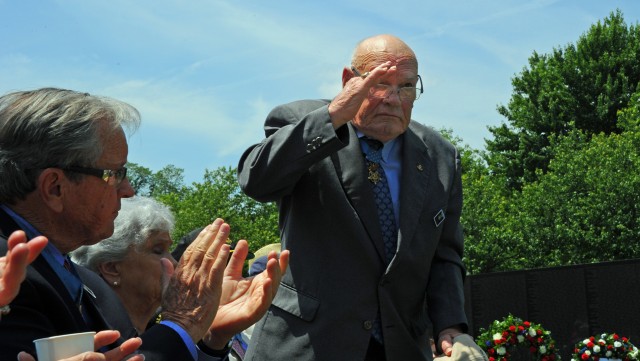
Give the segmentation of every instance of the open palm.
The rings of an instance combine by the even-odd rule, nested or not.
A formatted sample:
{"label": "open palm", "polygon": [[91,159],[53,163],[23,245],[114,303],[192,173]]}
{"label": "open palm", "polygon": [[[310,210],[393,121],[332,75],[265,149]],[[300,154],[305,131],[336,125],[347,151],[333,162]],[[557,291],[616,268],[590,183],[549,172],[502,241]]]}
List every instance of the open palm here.
{"label": "open palm", "polygon": [[279,255],[275,252],[269,253],[266,269],[261,273],[253,277],[243,278],[242,271],[244,262],[248,252],[248,244],[244,239],[237,243],[231,258],[225,270],[222,287],[222,293],[218,310],[210,331],[214,339],[227,341],[236,334],[257,322],[266,312],[276,294],[281,279],[288,265],[289,259],[289,251],[284,251]]}

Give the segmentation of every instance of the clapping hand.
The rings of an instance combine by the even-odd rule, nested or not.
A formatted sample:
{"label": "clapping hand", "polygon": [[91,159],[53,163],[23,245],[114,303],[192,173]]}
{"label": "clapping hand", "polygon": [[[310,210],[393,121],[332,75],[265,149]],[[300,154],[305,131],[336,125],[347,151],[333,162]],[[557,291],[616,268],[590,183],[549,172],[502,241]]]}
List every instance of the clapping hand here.
{"label": "clapping hand", "polygon": [[229,226],[221,219],[216,219],[213,223],[204,228],[197,237],[185,251],[171,277],[162,301],[163,315],[163,320],[174,322],[182,327],[192,338],[196,342],[202,339],[210,327],[217,312],[222,291],[222,281],[230,249],[226,243],[230,230]]}
{"label": "clapping hand", "polygon": [[0,257],[0,306],[6,306],[17,296],[20,286],[26,275],[26,267],[35,260],[42,250],[46,247],[48,240],[42,236],[36,237],[28,242],[24,231],[15,231],[9,237],[7,241],[8,250],[5,257]]}
{"label": "clapping hand", "polygon": [[210,333],[202,340],[211,349],[222,349],[233,336],[257,322],[266,312],[275,296],[282,277],[288,266],[289,260],[289,250],[282,251],[279,256],[273,251],[269,254],[266,269],[261,273],[253,277],[243,278],[242,271],[245,259],[248,253],[248,243],[244,240],[240,240],[236,245],[231,258],[225,270],[222,286],[222,293],[217,314],[210,329]]}

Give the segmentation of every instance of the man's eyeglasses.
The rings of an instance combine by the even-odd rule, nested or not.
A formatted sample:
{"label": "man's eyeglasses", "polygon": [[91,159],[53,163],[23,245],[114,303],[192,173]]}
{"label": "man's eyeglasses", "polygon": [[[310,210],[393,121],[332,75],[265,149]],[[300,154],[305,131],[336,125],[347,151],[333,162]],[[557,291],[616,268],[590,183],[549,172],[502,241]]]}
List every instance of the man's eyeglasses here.
{"label": "man's eyeglasses", "polygon": [[[406,86],[400,87],[396,89],[392,86],[380,83],[375,85],[370,88],[370,96],[383,99],[388,97],[391,93],[391,92],[395,91],[401,101],[413,101],[418,99],[423,92],[423,86],[422,81],[420,75],[417,75],[418,81],[416,86]],[[351,69],[355,75],[360,77],[365,78],[369,75],[369,72],[362,74],[354,67],[352,65]]]}
{"label": "man's eyeglasses", "polygon": [[100,178],[112,186],[118,187],[121,183],[126,177],[127,173],[127,168],[125,167],[116,170],[104,169],[100,169],[85,167],[74,166],[70,166],[65,168],[61,168],[62,170],[88,175],[91,175]]}

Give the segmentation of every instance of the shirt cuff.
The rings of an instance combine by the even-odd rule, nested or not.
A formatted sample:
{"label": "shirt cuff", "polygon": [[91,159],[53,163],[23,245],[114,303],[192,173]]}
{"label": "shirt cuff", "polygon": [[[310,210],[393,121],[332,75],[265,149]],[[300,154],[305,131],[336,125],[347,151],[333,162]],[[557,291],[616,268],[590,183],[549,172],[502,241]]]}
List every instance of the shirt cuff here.
{"label": "shirt cuff", "polygon": [[198,354],[196,345],[193,341],[190,336],[182,327],[175,323],[167,320],[160,321],[160,323],[172,329],[177,332],[182,339],[184,343],[187,347],[192,356],[193,360],[198,360]]}

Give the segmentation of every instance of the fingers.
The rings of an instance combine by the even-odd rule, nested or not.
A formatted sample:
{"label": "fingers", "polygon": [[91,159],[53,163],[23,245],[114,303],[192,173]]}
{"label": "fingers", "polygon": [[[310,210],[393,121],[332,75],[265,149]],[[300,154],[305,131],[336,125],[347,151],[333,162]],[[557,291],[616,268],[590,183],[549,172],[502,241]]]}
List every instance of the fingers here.
{"label": "fingers", "polygon": [[[125,357],[128,355],[116,356],[108,356],[109,352],[105,354],[100,353],[96,352],[86,352],[81,354],[60,360],[58,361],[119,361],[123,360],[134,361],[144,361],[145,359],[144,355],[141,354],[130,357]],[[19,361],[23,361],[20,358]]]}
{"label": "fingers", "polygon": [[26,271],[28,254],[28,247],[24,244],[19,244],[14,246],[13,250],[9,251],[7,256],[4,260],[4,266],[0,273],[1,276],[0,281],[0,305],[8,305],[18,293],[20,286],[26,275]]}
{"label": "fingers", "polygon": [[161,269],[162,267],[161,286],[164,294],[169,284],[171,278],[175,270],[173,263],[168,259],[166,258],[161,258],[160,263]]}
{"label": "fingers", "polygon": [[24,279],[26,275],[26,268],[40,253],[44,248],[48,242],[45,237],[39,236],[28,242],[24,231],[15,231],[8,237],[8,251],[0,270],[1,279],[0,286],[0,305],[4,305],[11,301],[17,294],[19,290],[20,284]]}
{"label": "fingers", "polygon": [[197,257],[203,255],[208,249],[214,240],[213,236],[215,236],[218,231],[219,227],[225,222],[221,219],[216,219],[213,223],[205,227],[191,244],[188,246],[180,260],[179,263],[188,263],[193,257]]}
{"label": "fingers", "polygon": [[453,344],[451,339],[449,338],[451,337],[446,337],[441,339],[441,348],[443,351],[444,355],[449,356],[451,356]]}
{"label": "fingers", "polygon": [[346,85],[347,85],[343,91],[351,92],[351,97],[358,100],[358,106],[368,95],[370,88],[379,83],[381,77],[385,76],[390,72],[396,71],[396,66],[391,66],[391,62],[388,61],[377,66],[372,70],[360,76],[355,76],[350,79]]}
{"label": "fingers", "polygon": [[10,250],[18,244],[21,243],[26,243],[27,241],[26,233],[21,230],[17,230],[19,231],[14,231],[9,237],[7,240],[8,248]]}
{"label": "fingers", "polygon": [[278,284],[283,274],[285,273],[288,266],[290,253],[288,250],[284,250],[279,255],[275,251],[271,251],[268,256],[268,258],[266,270],[269,278],[273,279],[276,284]]}
{"label": "fingers", "polygon": [[43,236],[39,236],[27,242],[27,237],[24,231],[16,231],[11,234],[7,240],[7,245],[9,249],[8,255],[14,252],[27,252],[26,264],[29,264],[35,260],[46,246],[48,242],[47,238]]}
{"label": "fingers", "polygon": [[[208,267],[216,261],[220,256],[220,251],[222,246],[225,245],[229,235],[230,229],[229,225],[225,223],[222,219],[216,219],[213,224],[208,226],[203,230],[204,234],[202,240],[198,246],[198,255],[201,262],[203,262],[203,266]],[[224,264],[226,265],[227,258],[224,258]],[[227,251],[227,257],[228,255],[228,249]]]}
{"label": "fingers", "polygon": [[230,250],[230,246],[226,243],[229,235],[230,229],[229,225],[223,222],[219,227],[216,234],[214,242],[210,244],[203,260],[203,266],[205,270],[209,268],[209,277],[206,279],[209,281],[210,287],[215,287],[220,288],[222,284],[222,281],[229,257]]}
{"label": "fingers", "polygon": [[343,87],[340,93],[334,97],[328,107],[328,111],[334,127],[336,129],[350,121],[358,112],[363,102],[368,96],[370,88],[377,84],[381,77],[396,70],[396,66],[391,66],[392,62],[388,61],[377,66],[365,76],[358,76],[355,71],[347,68],[343,69]]}
{"label": "fingers", "polygon": [[106,331],[101,331],[97,333],[94,337],[94,349],[97,350],[114,342],[120,337],[119,331],[115,330],[104,330]]}
{"label": "fingers", "polygon": [[241,276],[245,261],[248,254],[249,248],[248,244],[246,240],[239,240],[236,245],[232,253],[228,264],[225,270],[225,276]]}
{"label": "fingers", "polygon": [[283,274],[285,273],[289,263],[290,256],[290,252],[289,250],[285,250],[280,253],[279,258],[279,264],[282,275]]}
{"label": "fingers", "polygon": [[[119,361],[125,359],[129,361],[142,361],[146,359],[142,354],[131,355],[136,352],[142,343],[141,338],[132,338],[122,343],[120,346],[103,354],[96,352],[87,352],[61,360],[59,361]],[[95,350],[115,342],[119,338],[120,334],[118,331],[99,331],[94,337],[94,344]],[[20,352],[17,357],[18,361],[35,361],[34,357],[25,352]]]}
{"label": "fingers", "polygon": [[205,227],[192,244],[188,247],[180,261],[179,268],[182,267],[187,271],[193,273],[206,272],[202,275],[210,276],[200,280],[212,286],[220,287],[224,273],[228,258],[229,251],[229,247],[226,243],[231,228],[221,219],[216,219],[212,224]]}
{"label": "fingers", "polygon": [[377,66],[372,70],[359,77],[363,79],[364,84],[368,89],[372,86],[377,84],[380,78],[388,73],[396,70],[396,66],[391,66],[391,62],[387,61]]}
{"label": "fingers", "polygon": [[46,246],[48,243],[48,239],[43,236],[39,236],[26,243],[29,249],[29,255],[27,261],[28,264],[30,264],[38,257],[41,252]]}
{"label": "fingers", "polygon": [[164,319],[177,323],[196,341],[201,340],[209,328],[216,314],[220,300],[223,278],[229,255],[229,247],[226,243],[229,235],[230,227],[221,219],[217,219],[205,228],[185,251],[172,277],[162,302]]}
{"label": "fingers", "polygon": [[28,263],[31,263],[40,253],[44,248],[48,242],[47,238],[43,236],[38,236],[27,242],[27,237],[24,231],[19,230],[12,233],[9,237],[7,241],[9,251],[13,250],[16,246],[22,244],[26,244],[29,251]]}
{"label": "fingers", "polygon": [[[138,349],[142,345],[142,340],[138,337],[129,339],[124,342],[118,347],[105,353],[104,355],[106,361],[116,361],[123,360],[126,356],[133,355]],[[144,360],[144,355],[140,354],[135,354],[135,355],[126,359],[130,361],[137,360]]]}
{"label": "fingers", "polygon": [[453,344],[453,339],[462,333],[458,328],[452,327],[454,328],[448,328],[441,331],[438,340],[440,344],[441,349],[446,356],[451,356]]}
{"label": "fingers", "polygon": [[266,274],[270,282],[264,286],[264,291],[269,295],[270,299],[269,302],[274,298],[276,294],[281,280],[284,273],[285,273],[288,266],[290,253],[288,250],[284,250],[279,255],[273,251],[269,253],[266,268],[263,274]]}
{"label": "fingers", "polygon": [[34,357],[24,351],[19,353],[17,358],[18,360],[19,361],[35,361]]}

